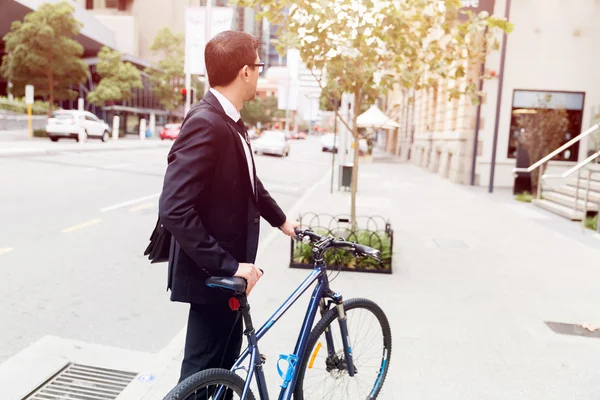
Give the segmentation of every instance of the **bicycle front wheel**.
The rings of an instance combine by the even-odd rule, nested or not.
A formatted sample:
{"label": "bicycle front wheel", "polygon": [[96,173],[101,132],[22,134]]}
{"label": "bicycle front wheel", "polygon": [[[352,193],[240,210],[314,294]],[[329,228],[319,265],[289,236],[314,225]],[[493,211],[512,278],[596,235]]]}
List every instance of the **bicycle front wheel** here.
{"label": "bicycle front wheel", "polygon": [[[347,318],[349,341],[352,350],[355,375],[349,376],[342,344],[342,338],[338,321],[338,312],[336,308],[329,310],[314,328],[310,335],[305,356],[301,365],[294,393],[294,400],[328,400],[375,399],[379,395],[389,367],[391,352],[391,332],[388,320],[383,311],[378,305],[368,299],[352,299],[343,303]],[[328,344],[327,335],[331,339]]]}
{"label": "bicycle front wheel", "polygon": [[[209,369],[197,373],[189,377],[180,383],[167,394],[164,400],[205,400],[209,399],[213,400],[233,400],[240,399],[243,392],[244,382],[240,376],[231,371],[223,369]],[[249,390],[245,400],[255,400],[253,393]]]}

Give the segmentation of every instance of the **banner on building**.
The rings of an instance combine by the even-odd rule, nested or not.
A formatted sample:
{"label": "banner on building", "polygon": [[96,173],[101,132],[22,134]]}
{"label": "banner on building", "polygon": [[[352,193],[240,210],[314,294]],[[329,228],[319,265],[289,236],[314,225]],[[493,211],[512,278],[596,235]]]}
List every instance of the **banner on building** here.
{"label": "banner on building", "polygon": [[[194,74],[205,75],[205,70],[204,52],[206,41],[206,33],[207,29],[206,24],[206,7],[187,7],[185,14],[185,61],[184,70],[186,74]],[[210,18],[210,30],[209,39],[221,32],[232,29],[233,15],[233,8],[225,7],[211,7],[209,18]]]}

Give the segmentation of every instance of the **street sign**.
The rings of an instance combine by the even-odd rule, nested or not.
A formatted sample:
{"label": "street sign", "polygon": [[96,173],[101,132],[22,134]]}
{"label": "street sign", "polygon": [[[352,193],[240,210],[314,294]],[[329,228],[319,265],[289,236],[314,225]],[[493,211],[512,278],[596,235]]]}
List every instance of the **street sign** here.
{"label": "street sign", "polygon": [[34,102],[34,89],[33,85],[26,85],[25,90],[25,101],[27,105],[32,105]]}

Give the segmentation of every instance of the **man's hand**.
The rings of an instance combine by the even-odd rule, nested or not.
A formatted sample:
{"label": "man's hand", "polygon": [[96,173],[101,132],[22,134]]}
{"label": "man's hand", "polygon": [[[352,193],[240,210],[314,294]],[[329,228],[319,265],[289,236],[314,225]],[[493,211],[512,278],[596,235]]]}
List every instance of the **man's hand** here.
{"label": "man's hand", "polygon": [[283,232],[285,234],[293,238],[296,236],[294,229],[300,226],[300,223],[296,221],[292,221],[288,219],[287,218],[285,222],[284,223],[280,228]]}
{"label": "man's hand", "polygon": [[247,282],[246,295],[247,297],[255,285],[262,275],[262,271],[255,266],[256,265],[245,263],[240,263],[237,271],[233,276],[245,278]]}

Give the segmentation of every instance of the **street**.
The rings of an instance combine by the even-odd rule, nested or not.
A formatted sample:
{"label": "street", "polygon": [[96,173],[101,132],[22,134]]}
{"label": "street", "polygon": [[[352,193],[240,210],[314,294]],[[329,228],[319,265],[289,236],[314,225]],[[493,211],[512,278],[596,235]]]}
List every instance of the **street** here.
{"label": "street", "polygon": [[[163,348],[185,326],[188,306],[170,303],[166,287],[166,264],[152,264],[142,255],[157,218],[157,203],[162,184],[168,152],[166,148],[86,153],[64,152],[54,155],[26,156],[0,158],[0,184],[3,189],[0,198],[0,217],[5,228],[0,233],[0,292],[0,344],[0,364],[43,336],[50,335],[92,343],[154,353]],[[322,153],[317,138],[304,141],[293,141],[289,158],[283,158],[261,155],[255,156],[258,175],[284,210],[288,210],[303,194],[305,190],[330,170],[331,154]],[[274,230],[263,220],[261,227],[261,240]]]}

